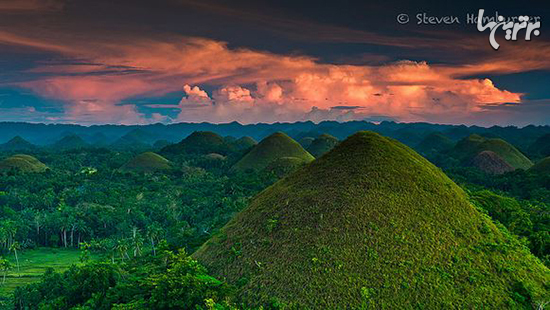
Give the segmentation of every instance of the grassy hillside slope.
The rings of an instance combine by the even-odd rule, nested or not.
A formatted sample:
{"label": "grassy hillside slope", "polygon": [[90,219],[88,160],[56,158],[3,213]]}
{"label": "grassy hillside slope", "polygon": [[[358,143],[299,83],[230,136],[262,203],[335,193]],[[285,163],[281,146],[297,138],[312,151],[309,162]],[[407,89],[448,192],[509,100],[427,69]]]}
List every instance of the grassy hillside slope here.
{"label": "grassy hillside slope", "polygon": [[192,255],[206,266],[214,276],[226,279],[237,286],[239,299],[252,304],[268,303],[273,297],[280,302],[318,309],[387,309],[530,308],[532,303],[548,299],[549,271],[517,241],[471,205],[464,192],[435,166],[403,144],[370,132],[360,132],[347,139],[330,152],[263,191],[217,235]]}

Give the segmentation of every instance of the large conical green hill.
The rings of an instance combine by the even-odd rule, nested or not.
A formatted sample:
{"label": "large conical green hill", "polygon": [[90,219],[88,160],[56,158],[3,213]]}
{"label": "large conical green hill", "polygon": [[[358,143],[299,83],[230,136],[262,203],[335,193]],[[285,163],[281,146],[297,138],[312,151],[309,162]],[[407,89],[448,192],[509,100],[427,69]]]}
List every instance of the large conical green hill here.
{"label": "large conical green hill", "polygon": [[333,136],[328,134],[323,134],[318,137],[311,143],[307,149],[313,156],[317,158],[329,151],[336,146],[339,142],[339,140]]}
{"label": "large conical green hill", "polygon": [[47,166],[34,157],[29,155],[21,154],[17,154],[0,161],[0,171],[18,170],[22,172],[44,172],[47,168]]}
{"label": "large conical green hill", "polygon": [[270,163],[279,158],[284,157],[292,157],[300,159],[306,162],[314,161],[314,157],[309,153],[297,142],[282,132],[277,132],[265,138],[231,168],[235,171],[261,170],[267,167]]}
{"label": "large conical green hill", "polygon": [[330,152],[263,191],[216,235],[193,254],[215,276],[225,279],[236,286],[238,298],[255,306],[273,301],[310,309],[531,309],[533,303],[548,300],[549,270],[512,236],[501,230],[485,215],[472,206],[464,192],[435,166],[403,144],[370,132],[359,132],[342,142]]}
{"label": "large conical green hill", "polygon": [[469,162],[478,154],[484,151],[489,151],[493,152],[499,156],[510,165],[516,169],[522,169],[526,170],[534,164],[516,148],[504,140],[496,138],[485,138],[478,135],[472,135],[458,142],[456,146],[451,151],[451,156],[456,158],[465,162]]}
{"label": "large conical green hill", "polygon": [[165,158],[155,153],[151,152],[147,152],[140,154],[131,160],[120,169],[126,171],[149,172],[153,172],[158,171],[167,170],[171,169],[171,165],[169,161]]}

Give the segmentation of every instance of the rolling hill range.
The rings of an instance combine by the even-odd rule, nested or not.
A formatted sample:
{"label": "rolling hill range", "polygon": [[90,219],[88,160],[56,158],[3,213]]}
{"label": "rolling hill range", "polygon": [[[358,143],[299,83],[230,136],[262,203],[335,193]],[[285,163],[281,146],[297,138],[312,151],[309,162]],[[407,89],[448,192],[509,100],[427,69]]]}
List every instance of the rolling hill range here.
{"label": "rolling hill range", "polygon": [[531,303],[548,299],[549,270],[514,238],[496,225],[470,203],[465,193],[435,166],[403,144],[371,132],[359,132],[342,142],[330,152],[263,191],[215,236],[192,255],[217,277],[225,279],[236,286],[238,299],[253,306],[275,301],[298,308],[325,309],[398,309],[531,308]]}
{"label": "rolling hill range", "polygon": [[317,158],[321,156],[332,149],[333,148],[339,143],[339,140],[333,136],[332,136],[328,134],[322,134],[313,141],[312,142],[307,149],[310,154]]}
{"label": "rolling hill range", "polygon": [[155,153],[151,152],[147,152],[140,154],[121,167],[121,170],[125,171],[148,172],[153,172],[158,171],[169,170],[172,168],[170,162],[165,158]]}
{"label": "rolling hill range", "polygon": [[232,170],[237,171],[241,171],[254,170],[258,171],[266,168],[271,163],[277,159],[284,157],[292,157],[308,162],[314,160],[314,157],[309,153],[297,142],[282,132],[277,132],[264,139],[257,145],[232,167]]}
{"label": "rolling hill range", "polygon": [[30,173],[34,173],[43,172],[47,169],[47,166],[34,157],[29,155],[21,154],[17,154],[0,161],[0,171],[18,170],[22,172]]}
{"label": "rolling hill range", "polygon": [[513,146],[504,140],[496,138],[485,138],[478,135],[474,134],[461,140],[455,146],[450,152],[451,156],[460,160],[466,163],[471,161],[475,156],[484,151],[489,151],[493,152],[503,159],[507,163],[516,169],[522,169],[526,170],[534,164],[529,159]]}

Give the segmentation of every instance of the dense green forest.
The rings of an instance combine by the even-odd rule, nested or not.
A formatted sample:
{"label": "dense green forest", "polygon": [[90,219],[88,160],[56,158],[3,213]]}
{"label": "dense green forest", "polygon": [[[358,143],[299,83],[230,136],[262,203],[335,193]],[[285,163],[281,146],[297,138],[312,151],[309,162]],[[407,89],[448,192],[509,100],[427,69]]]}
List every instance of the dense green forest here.
{"label": "dense green forest", "polygon": [[[445,306],[532,308],[550,300],[550,174],[543,164],[547,148],[537,147],[546,129],[523,129],[535,132],[519,146],[514,131],[492,128],[493,134],[479,135],[480,128],[445,127],[409,126],[406,133],[400,125],[388,131],[415,151],[396,141],[366,134],[342,141],[359,129],[353,122],[337,132],[328,124],[279,133],[243,137],[230,129],[235,138],[202,131],[194,132],[176,144],[170,136],[134,129],[111,142],[105,142],[107,135],[66,135],[50,146],[37,146],[16,135],[0,147],[0,269],[0,286],[15,277],[24,253],[46,248],[78,250],[79,261],[61,273],[49,269],[38,282],[20,286],[0,298],[0,309],[270,309],[340,307],[344,304],[322,302],[338,296],[352,308],[391,308],[397,300],[417,300],[406,307],[426,308]],[[449,235],[434,234],[435,242],[454,242],[465,248],[420,265],[427,270],[411,268],[417,256],[378,261],[389,254],[373,246],[361,252],[385,273],[374,278],[365,277],[354,267],[359,258],[342,259],[354,251],[360,240],[346,238],[349,247],[341,257],[334,244],[351,222],[337,223],[342,217],[375,219],[391,209],[398,215],[405,206],[423,223],[439,222],[447,216],[464,217],[462,221],[437,227],[438,232],[449,231]],[[368,235],[386,246],[390,237],[393,245],[421,253],[415,234],[430,235],[427,230],[396,216],[385,222],[368,221],[366,230]],[[304,279],[320,287],[334,285],[333,294],[312,304],[310,295],[282,294],[276,283],[295,285]],[[286,247],[307,256],[295,275],[275,270],[287,268],[278,260],[264,258],[267,254],[276,256]],[[332,211],[311,207],[326,205],[337,211],[341,205],[376,206],[381,210],[362,213],[335,213],[335,219],[327,220]],[[418,201],[429,203],[446,200],[445,213],[434,213],[431,219]],[[308,224],[328,235],[317,235],[309,244]],[[341,291],[332,281],[348,281],[349,293]],[[416,299],[427,292],[440,297],[423,302]],[[307,218],[303,233],[295,222]],[[401,200],[412,193],[419,196],[413,201]],[[251,268],[264,274],[257,281]],[[438,243],[442,254],[449,250],[446,245]],[[254,251],[244,245],[254,239]],[[478,255],[488,255],[486,267]],[[335,226],[325,232],[322,222]],[[318,214],[328,216],[310,223]],[[371,286],[359,283],[357,279],[371,282]],[[219,254],[213,244],[224,248]],[[519,262],[508,264],[506,257]],[[459,297],[469,291],[469,299]],[[439,283],[428,290],[428,284]],[[392,302],[389,298],[397,290]]]}

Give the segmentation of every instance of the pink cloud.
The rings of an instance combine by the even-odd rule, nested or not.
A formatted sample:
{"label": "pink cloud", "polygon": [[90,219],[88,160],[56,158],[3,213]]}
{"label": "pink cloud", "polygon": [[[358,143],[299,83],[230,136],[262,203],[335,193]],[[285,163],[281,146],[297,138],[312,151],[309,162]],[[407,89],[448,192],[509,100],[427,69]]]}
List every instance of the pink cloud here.
{"label": "pink cloud", "polygon": [[[318,119],[322,115],[331,119],[359,119],[372,114],[393,116],[405,121],[444,121],[448,119],[467,119],[473,113],[485,111],[487,107],[504,103],[517,103],[521,101],[521,94],[499,89],[489,79],[470,79],[464,77],[473,71],[465,66],[432,66],[425,62],[404,61],[381,65],[346,65],[324,64],[311,57],[281,55],[247,49],[230,49],[226,43],[207,39],[176,36],[160,36],[156,39],[133,37],[115,40],[82,40],[72,37],[46,37],[39,40],[19,35],[0,33],[0,42],[54,51],[74,59],[83,59],[94,65],[77,65],[65,64],[61,67],[46,65],[35,68],[35,72],[48,73],[52,76],[18,84],[44,97],[62,100],[65,104],[67,117],[73,119],[83,118],[91,122],[135,122],[148,122],[134,105],[119,103],[133,97],[167,93],[182,88],[185,95],[178,105],[148,105],[157,108],[176,108],[180,110],[177,120],[223,122],[237,120],[241,122],[264,122]],[[488,70],[504,70],[507,64],[503,58],[485,62]],[[201,88],[203,84],[218,88],[210,95]],[[355,110],[332,109],[336,106],[358,106]],[[97,71],[114,68],[109,74],[98,75]],[[546,65],[532,60],[532,65],[538,67]],[[125,73],[126,69],[135,72]]]}

